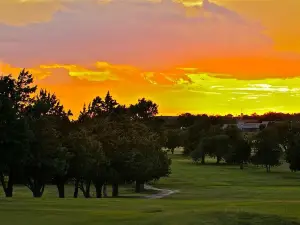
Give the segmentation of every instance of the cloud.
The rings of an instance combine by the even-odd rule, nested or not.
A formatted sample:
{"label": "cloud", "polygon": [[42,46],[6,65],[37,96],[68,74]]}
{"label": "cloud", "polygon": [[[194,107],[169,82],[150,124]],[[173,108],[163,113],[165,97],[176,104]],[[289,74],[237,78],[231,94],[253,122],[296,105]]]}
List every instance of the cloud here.
{"label": "cloud", "polygon": [[267,28],[266,32],[271,36],[275,44],[275,48],[279,51],[287,51],[296,52],[300,53],[300,29],[295,28],[295,24],[300,24],[300,1],[298,0],[261,0],[257,1],[251,0],[216,0],[221,4],[235,11],[237,11],[245,16],[250,19],[260,21]]}
{"label": "cloud", "polygon": [[300,66],[299,68],[300,59],[299,55],[287,54],[270,53],[266,53],[259,56],[250,56],[230,57],[232,56],[224,57],[217,57],[199,58],[189,62],[184,66],[198,65],[198,72],[206,72],[216,74],[215,76],[222,78],[230,78],[234,77],[240,79],[244,79],[249,80],[253,79],[276,78],[281,78],[283,79],[293,77],[298,77],[300,74]]}
{"label": "cloud", "polygon": [[[145,88],[149,86],[157,85],[162,86],[171,86],[173,85],[192,82],[183,69],[178,69],[171,71],[163,71],[159,73],[147,71],[143,71],[131,66],[110,64],[106,62],[96,62],[96,63],[86,66],[67,64],[59,64],[41,65],[37,67],[27,69],[33,74],[35,79],[38,84],[58,85],[75,82],[86,81],[93,83],[105,83],[105,81],[109,81],[132,85],[139,85]],[[4,74],[12,74],[16,76],[22,68],[15,67],[9,64],[0,63],[0,71]]]}
{"label": "cloud", "polygon": [[[300,61],[299,54],[293,57],[289,54],[276,53],[273,49],[272,40],[264,34],[265,30],[260,24],[249,21],[234,11],[210,1],[177,0],[175,3],[170,0],[151,1],[129,0],[112,0],[106,5],[104,0],[29,0],[21,4],[16,0],[3,0],[4,4],[16,7],[37,7],[38,14],[47,15],[49,9],[53,18],[39,21],[47,23],[33,23],[26,26],[18,26],[0,25],[0,60],[10,63],[18,67],[37,67],[41,65],[75,65],[87,68],[94,62],[108,62],[114,65],[128,65],[136,70],[151,72],[146,75],[147,79],[152,76],[152,82],[171,84],[170,80],[159,74],[166,70],[172,71],[176,67],[197,67],[199,72],[206,72],[220,74],[224,74],[242,79],[248,79],[268,77],[285,77],[298,76],[300,72],[298,65]],[[94,72],[84,71],[86,79],[96,80],[111,79],[113,75],[103,71]],[[130,78],[131,70],[122,66],[117,69],[122,70],[124,79]],[[26,21],[27,16],[23,16],[21,21]],[[193,10],[190,16],[189,10]]]}
{"label": "cloud", "polygon": [[1,0],[0,5],[0,24],[3,23],[3,24],[20,26],[32,23],[46,22],[51,20],[56,12],[62,9],[62,1],[58,0],[40,0],[42,1],[30,0],[25,1],[19,0]]}
{"label": "cloud", "polygon": [[[133,103],[142,96],[145,97],[153,97],[152,92],[163,93],[167,85],[161,83],[157,84],[154,84],[144,76],[145,72],[142,72],[135,68],[121,65],[114,65],[103,62],[98,62],[88,67],[76,65],[61,65],[57,64],[49,65],[41,65],[38,67],[27,69],[34,75],[35,81],[39,88],[44,88],[57,94],[57,95],[67,107],[72,109],[77,116],[84,103],[88,103],[96,96],[104,96],[108,90],[112,93],[114,97],[121,102],[126,104]],[[0,75],[12,74],[15,78],[22,69],[5,63],[0,63]],[[173,86],[173,81],[169,81],[168,87]],[[123,70],[128,72],[126,78],[124,76]]]}
{"label": "cloud", "polygon": [[[272,44],[271,40],[263,34],[263,28],[258,24],[249,22],[234,12],[207,1],[201,7],[195,8],[197,14],[191,17],[186,15],[186,10],[181,4],[177,4],[169,0],[165,0],[160,3],[153,3],[146,1],[132,1],[128,0],[114,1],[108,4],[99,4],[91,0],[66,2],[62,5],[67,9],[57,11],[52,20],[46,23],[32,24],[21,27],[16,27],[4,25],[0,26],[0,40],[4,34],[19,41],[8,46],[0,42],[0,59],[21,66],[34,66],[40,64],[79,64],[84,65],[97,61],[105,61],[115,64],[125,64],[147,70],[166,68],[203,57],[239,55],[245,54],[252,55],[271,48]],[[54,1],[57,7],[63,3],[59,1]],[[38,10],[41,14],[45,10]]]}

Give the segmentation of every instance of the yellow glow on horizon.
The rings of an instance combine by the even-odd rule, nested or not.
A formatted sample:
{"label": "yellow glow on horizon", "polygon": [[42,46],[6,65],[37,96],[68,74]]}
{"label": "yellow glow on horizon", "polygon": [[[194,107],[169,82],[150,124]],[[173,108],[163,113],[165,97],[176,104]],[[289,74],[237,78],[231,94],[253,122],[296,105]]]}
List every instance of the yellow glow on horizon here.
{"label": "yellow glow on horizon", "polygon": [[244,113],[250,114],[253,113],[262,114],[271,111],[275,111],[295,113],[300,111],[300,109],[295,102],[299,101],[300,93],[300,78],[296,78],[282,79],[278,78],[274,79],[246,80],[239,80],[231,78],[227,78],[225,79],[213,77],[208,74],[190,74],[189,76],[193,82],[186,87],[191,91],[197,92],[202,95],[201,100],[199,98],[199,111],[206,112],[200,108],[204,105],[211,106],[211,108],[208,113],[215,114],[226,114],[230,113],[238,116],[242,108]]}
{"label": "yellow glow on horizon", "polygon": [[[144,97],[149,98],[158,103],[161,115],[176,115],[186,112],[197,113],[218,114],[222,115],[227,114],[239,115],[242,109],[244,114],[250,114],[254,113],[261,114],[272,111],[295,113],[300,111],[300,107],[294,102],[299,102],[300,98],[300,78],[298,77],[284,79],[280,78],[257,79],[251,80],[241,80],[228,75],[224,79],[224,74],[217,74],[197,72],[197,68],[185,68],[172,72],[153,72],[141,71],[136,68],[132,67],[109,64],[105,62],[97,62],[93,68],[88,68],[77,65],[43,65],[38,68],[34,68],[30,69],[37,79],[39,87],[48,89],[52,92],[55,92],[64,104],[73,111],[76,117],[84,104],[88,102],[98,95],[102,96],[106,91],[110,90],[113,96],[117,96],[117,100],[123,104],[132,104],[139,98]],[[9,71],[15,74],[19,72],[20,68],[15,68],[2,63],[0,67],[1,74],[8,74]],[[124,68],[128,69],[128,75],[122,72]]]}

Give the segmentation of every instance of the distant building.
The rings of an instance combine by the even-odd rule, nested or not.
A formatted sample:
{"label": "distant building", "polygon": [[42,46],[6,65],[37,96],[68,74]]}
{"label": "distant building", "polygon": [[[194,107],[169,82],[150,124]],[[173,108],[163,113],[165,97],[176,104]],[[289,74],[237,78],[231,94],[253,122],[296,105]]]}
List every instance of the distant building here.
{"label": "distant building", "polygon": [[267,127],[269,123],[269,121],[262,121],[262,122],[254,120],[249,120],[239,119],[236,124],[225,124],[223,127],[223,129],[227,128],[229,126],[237,126],[241,131],[246,132],[256,132],[262,129],[263,128]]}
{"label": "distant building", "polygon": [[254,132],[258,131],[263,128],[267,127],[269,123],[268,121],[264,121],[260,122],[258,121],[241,120],[237,121],[237,127],[241,130],[245,132]]}

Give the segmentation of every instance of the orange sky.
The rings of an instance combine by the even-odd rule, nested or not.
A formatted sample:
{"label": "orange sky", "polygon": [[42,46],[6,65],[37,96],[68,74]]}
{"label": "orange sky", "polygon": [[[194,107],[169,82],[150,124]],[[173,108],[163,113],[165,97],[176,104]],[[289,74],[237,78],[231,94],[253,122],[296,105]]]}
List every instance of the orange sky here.
{"label": "orange sky", "polygon": [[300,29],[296,25],[300,23],[300,0],[294,0],[176,0],[157,0],[153,1],[141,0],[71,0],[0,0],[0,74],[17,74],[22,67],[28,68],[35,76],[40,87],[46,88],[58,95],[63,103],[77,115],[84,102],[88,102],[97,95],[103,96],[108,90],[122,103],[128,104],[136,102],[138,98],[144,97],[152,99],[159,104],[160,114],[170,114],[174,115],[184,112],[219,114],[234,113],[261,113],[269,111],[300,112],[300,107],[294,103],[300,99]]}

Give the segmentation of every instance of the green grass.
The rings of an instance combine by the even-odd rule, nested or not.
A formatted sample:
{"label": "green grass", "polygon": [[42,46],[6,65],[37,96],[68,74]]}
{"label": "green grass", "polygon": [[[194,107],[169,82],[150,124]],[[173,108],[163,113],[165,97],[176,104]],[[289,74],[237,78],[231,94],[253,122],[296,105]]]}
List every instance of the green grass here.
{"label": "green grass", "polygon": [[[236,166],[195,165],[190,160],[177,155],[173,155],[172,174],[169,178],[163,179],[156,183],[155,187],[180,190],[180,193],[168,197],[164,199],[141,199],[123,198],[115,199],[111,198],[105,199],[71,199],[72,187],[67,186],[69,198],[57,200],[55,187],[47,187],[45,194],[42,199],[32,199],[29,191],[23,187],[16,188],[15,198],[10,199],[0,198],[0,212],[1,224],[10,225],[85,225],[107,224],[114,225],[118,224],[131,225],[194,225],[198,224],[221,225],[300,225],[300,174],[289,172],[287,165],[272,169],[272,173],[266,173],[263,168],[251,167],[245,168],[243,172]],[[131,194],[131,187],[123,187],[120,193],[127,196]]]}

